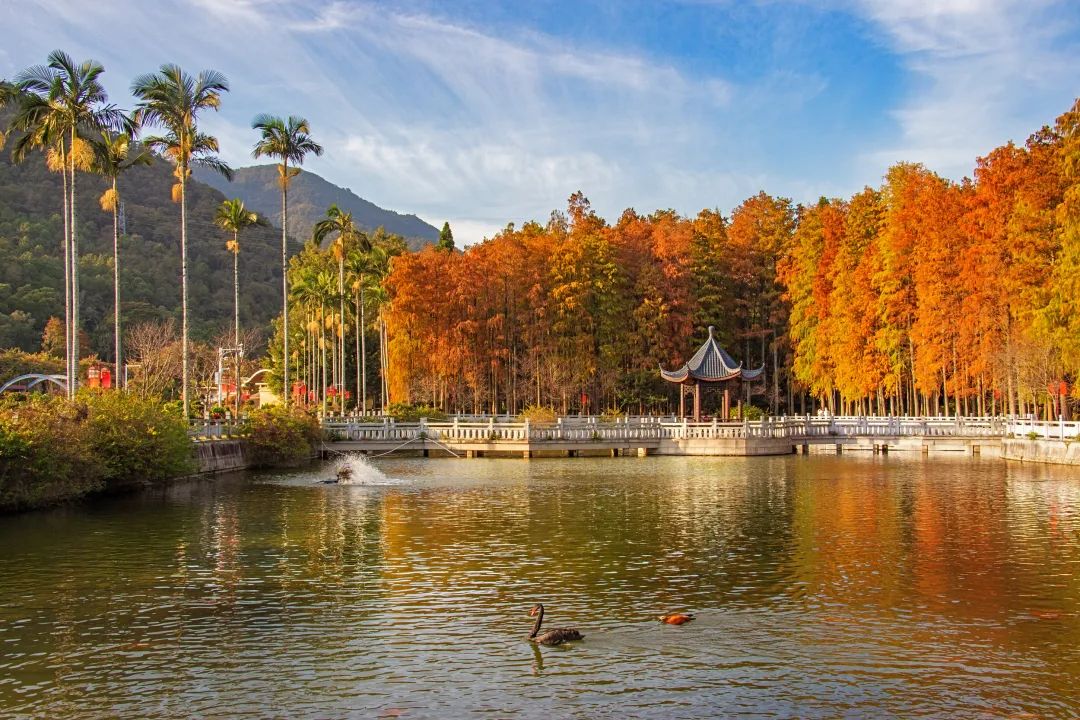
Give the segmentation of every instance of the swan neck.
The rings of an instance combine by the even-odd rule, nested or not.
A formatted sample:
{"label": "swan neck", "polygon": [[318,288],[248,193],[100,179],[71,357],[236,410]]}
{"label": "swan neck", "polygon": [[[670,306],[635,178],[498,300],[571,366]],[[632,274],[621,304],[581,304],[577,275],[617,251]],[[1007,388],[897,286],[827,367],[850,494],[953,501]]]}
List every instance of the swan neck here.
{"label": "swan neck", "polygon": [[540,630],[544,614],[544,610],[542,604],[538,610],[536,619],[532,630],[528,637],[532,638],[536,637]]}

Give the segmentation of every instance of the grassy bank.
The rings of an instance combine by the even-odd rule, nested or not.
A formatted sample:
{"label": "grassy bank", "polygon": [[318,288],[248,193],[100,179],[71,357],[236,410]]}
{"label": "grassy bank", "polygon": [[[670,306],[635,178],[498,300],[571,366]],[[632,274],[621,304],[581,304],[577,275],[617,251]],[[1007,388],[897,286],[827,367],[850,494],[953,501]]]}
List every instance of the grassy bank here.
{"label": "grassy bank", "polygon": [[186,424],[179,414],[163,408],[159,403],[120,393],[103,393],[86,391],[72,401],[54,396],[38,395],[25,398],[4,398],[0,403],[0,510],[6,511],[38,507],[96,492],[105,492],[147,485],[192,472],[194,468]]}
{"label": "grassy bank", "polygon": [[[84,391],[75,400],[45,395],[0,398],[0,513],[47,506],[89,495],[149,486],[197,472],[186,422],[174,407],[125,393]],[[253,463],[260,467],[288,466],[306,461],[322,437],[318,422],[309,415],[277,408],[269,408],[252,412],[245,429]]]}

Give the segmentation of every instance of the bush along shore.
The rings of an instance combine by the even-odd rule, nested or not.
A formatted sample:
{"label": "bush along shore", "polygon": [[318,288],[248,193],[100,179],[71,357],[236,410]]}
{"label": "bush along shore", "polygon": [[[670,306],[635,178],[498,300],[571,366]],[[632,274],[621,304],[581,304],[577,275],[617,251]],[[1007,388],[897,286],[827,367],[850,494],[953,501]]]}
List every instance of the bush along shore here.
{"label": "bush along shore", "polygon": [[[49,395],[15,396],[0,399],[0,513],[48,506],[90,495],[146,487],[194,474],[198,470],[185,420],[176,407],[126,393],[83,391],[73,400]],[[322,435],[317,420],[306,414],[281,408],[269,408],[252,412],[245,427],[254,467],[294,466],[310,458]]]}

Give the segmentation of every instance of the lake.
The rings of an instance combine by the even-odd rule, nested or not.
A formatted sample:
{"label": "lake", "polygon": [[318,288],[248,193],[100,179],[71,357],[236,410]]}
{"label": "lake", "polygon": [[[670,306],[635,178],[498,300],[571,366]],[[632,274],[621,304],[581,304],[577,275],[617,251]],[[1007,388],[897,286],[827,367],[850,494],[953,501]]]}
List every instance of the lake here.
{"label": "lake", "polygon": [[[817,718],[864,717],[1062,718],[1080,716],[1080,470],[1013,465],[992,459],[844,455],[770,458],[386,459],[358,466],[355,486],[315,485],[334,472],[329,465],[285,473],[222,477],[0,519],[0,716],[55,718],[155,717],[424,718],[467,717]],[[579,644],[539,648],[525,640],[536,601],[546,606],[545,627],[576,626],[586,637]],[[678,627],[656,622],[664,612],[694,612],[696,620]]]}

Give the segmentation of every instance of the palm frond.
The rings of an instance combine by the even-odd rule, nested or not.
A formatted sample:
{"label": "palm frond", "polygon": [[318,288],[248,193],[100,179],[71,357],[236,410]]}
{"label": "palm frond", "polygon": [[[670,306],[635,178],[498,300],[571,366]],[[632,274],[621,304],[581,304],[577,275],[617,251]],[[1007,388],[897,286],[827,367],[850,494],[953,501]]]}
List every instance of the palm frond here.
{"label": "palm frond", "polygon": [[203,167],[217,172],[223,176],[228,180],[232,181],[234,174],[232,168],[224,161],[216,157],[204,156],[202,157],[192,157],[189,163],[193,166]]}
{"label": "palm frond", "polygon": [[49,94],[53,90],[58,78],[56,72],[51,68],[45,65],[34,65],[18,73],[14,78],[14,84],[19,90],[44,96]]}

